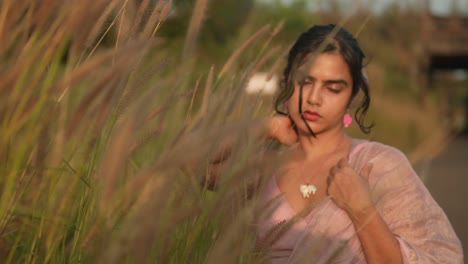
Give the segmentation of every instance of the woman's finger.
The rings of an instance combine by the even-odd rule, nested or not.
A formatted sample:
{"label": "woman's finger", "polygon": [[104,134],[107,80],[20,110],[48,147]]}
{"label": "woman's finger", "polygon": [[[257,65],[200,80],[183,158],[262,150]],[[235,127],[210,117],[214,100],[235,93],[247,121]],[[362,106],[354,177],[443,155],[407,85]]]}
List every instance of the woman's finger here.
{"label": "woman's finger", "polygon": [[326,193],[327,196],[331,195],[329,193],[329,191],[331,183],[332,180],[330,174],[327,178]]}
{"label": "woman's finger", "polygon": [[348,165],[348,161],[347,158],[341,158],[338,163],[337,166],[339,168],[343,168]]}
{"label": "woman's finger", "polygon": [[339,169],[337,166],[333,166],[330,168],[329,175],[330,175],[334,176],[337,172]]}
{"label": "woman's finger", "polygon": [[370,163],[368,163],[361,169],[360,174],[361,176],[365,177],[369,176],[370,173],[372,169],[373,165],[373,164],[369,162]]}
{"label": "woman's finger", "polygon": [[327,189],[328,187],[328,185],[329,187],[332,181],[332,176],[329,174],[327,177],[326,181],[327,185]]}
{"label": "woman's finger", "polygon": [[326,179],[327,185],[327,195],[328,193],[328,189],[331,184],[331,182],[332,182],[336,172],[339,169],[335,166],[334,165],[331,169],[330,167],[329,175],[327,177],[327,181]]}

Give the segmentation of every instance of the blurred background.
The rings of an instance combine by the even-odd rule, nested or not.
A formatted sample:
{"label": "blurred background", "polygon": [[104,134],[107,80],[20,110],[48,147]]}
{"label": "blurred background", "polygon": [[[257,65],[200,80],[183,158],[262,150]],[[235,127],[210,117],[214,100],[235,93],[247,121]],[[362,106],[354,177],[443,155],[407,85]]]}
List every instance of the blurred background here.
{"label": "blurred background", "polygon": [[[257,263],[251,255],[253,206],[238,205],[233,198],[246,193],[234,192],[230,180],[254,174],[257,167],[248,163],[250,153],[255,153],[250,139],[240,139],[237,163],[231,165],[226,187],[215,193],[200,191],[197,184],[198,175],[204,175],[210,155],[224,132],[217,130],[232,121],[257,119],[272,114],[273,101],[290,46],[301,33],[316,23],[340,24],[356,36],[365,54],[372,99],[367,121],[376,123],[370,135],[361,134],[355,124],[348,128],[353,136],[382,142],[397,147],[407,154],[416,171],[447,215],[468,254],[468,192],[464,190],[468,183],[468,0],[88,0],[28,0],[20,1],[0,0],[0,100],[1,140],[0,165],[4,176],[0,180],[0,257],[7,263],[109,263],[156,260],[162,263],[218,263],[229,259],[234,263]],[[196,139],[184,140],[193,131],[198,132]],[[189,171],[189,165],[201,167]]]}
{"label": "blurred background", "polygon": [[[369,117],[377,123],[370,136],[359,134],[355,126],[353,132],[355,136],[384,142],[404,150],[413,163],[416,170],[439,204],[443,207],[465,247],[465,256],[468,252],[468,207],[466,202],[468,195],[464,188],[468,182],[468,0],[368,0],[352,1],[340,0],[318,1],[282,0],[225,0],[211,2],[200,38],[198,51],[208,65],[220,63],[238,44],[239,36],[244,36],[266,24],[282,23],[282,28],[273,41],[273,45],[278,48],[273,56],[284,56],[288,48],[299,34],[316,23],[340,23],[357,36],[367,57],[367,70],[369,75],[373,102]],[[281,71],[276,70],[276,75],[270,78],[265,72],[255,73],[246,91],[253,94],[262,92],[267,108],[271,106],[268,96],[274,94],[277,82],[281,77]],[[166,25],[171,41],[184,34],[185,26],[179,26],[187,23],[193,1],[175,1],[175,12]]]}
{"label": "blurred background", "polygon": [[[284,56],[287,49],[299,34],[316,23],[340,23],[357,36],[367,57],[368,71],[373,99],[370,115],[377,124],[371,135],[365,137],[395,146],[405,151],[413,163],[415,168],[436,200],[446,212],[465,248],[465,257],[468,252],[468,206],[466,202],[468,195],[464,188],[468,182],[468,0],[362,0],[358,1],[336,0],[322,1],[278,0],[218,0],[210,3],[198,44],[197,51],[206,63],[202,68],[214,64],[220,64],[238,45],[239,36],[245,36],[266,24],[282,23],[282,28],[273,41],[276,48],[274,56]],[[166,23],[167,36],[177,43],[177,37],[182,42],[187,21],[194,1],[175,0],[173,16]],[[266,73],[255,73],[246,89],[248,93],[264,93],[267,109],[271,104],[267,97],[275,93],[276,83],[281,77],[281,71],[276,71],[276,75],[270,78]],[[353,134],[358,137],[363,137],[354,127]]]}

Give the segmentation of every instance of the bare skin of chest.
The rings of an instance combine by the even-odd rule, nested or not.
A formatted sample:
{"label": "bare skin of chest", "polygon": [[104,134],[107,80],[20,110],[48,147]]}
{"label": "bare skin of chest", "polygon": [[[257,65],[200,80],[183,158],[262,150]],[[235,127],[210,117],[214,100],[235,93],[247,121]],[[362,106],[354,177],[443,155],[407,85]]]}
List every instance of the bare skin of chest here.
{"label": "bare skin of chest", "polygon": [[[320,164],[319,162],[311,163],[303,165],[299,162],[292,162],[286,166],[282,173],[281,173],[276,176],[276,180],[279,189],[289,204],[296,212],[300,212],[311,205],[318,204],[327,197],[327,178],[331,167],[338,163],[339,157],[330,160],[324,164]],[[317,189],[316,194],[311,194],[306,199],[300,191],[300,184],[313,184]]]}

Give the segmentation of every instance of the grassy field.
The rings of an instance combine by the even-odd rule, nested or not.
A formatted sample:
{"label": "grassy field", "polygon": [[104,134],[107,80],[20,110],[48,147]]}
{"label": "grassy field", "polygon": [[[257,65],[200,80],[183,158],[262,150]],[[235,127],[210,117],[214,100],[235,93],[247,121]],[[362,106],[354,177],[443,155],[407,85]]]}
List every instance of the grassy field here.
{"label": "grassy field", "polygon": [[[74,1],[49,0],[42,6],[34,0],[14,1],[0,1],[0,97],[1,137],[0,163],[2,174],[0,181],[0,258],[3,263],[224,263],[258,263],[263,256],[254,252],[255,221],[259,211],[256,199],[247,199],[249,183],[265,181],[260,175],[270,175],[274,169],[273,162],[267,159],[252,161],[266,145],[245,133],[252,120],[271,113],[269,98],[248,98],[242,90],[250,76],[258,70],[277,71],[275,63],[264,63],[284,59],[271,52],[271,40],[280,29],[274,24],[258,28],[242,41],[226,62],[201,73],[196,67],[204,60],[196,53],[196,39],[202,24],[207,1],[200,0],[196,2],[183,46],[178,52],[168,53],[165,39],[157,35],[170,11],[171,1],[137,1],[78,0]],[[393,143],[409,152],[417,149],[431,133],[444,134],[434,130],[421,129],[419,123],[431,126],[430,120],[409,103],[404,105],[414,114],[407,118],[387,101],[373,106],[372,117],[380,127],[371,138]],[[202,187],[209,164],[221,142],[228,134],[235,142],[231,160],[217,192],[210,192]],[[375,102],[382,102],[384,97],[377,94]],[[398,134],[389,132],[387,125],[393,127]],[[240,68],[239,61],[250,62]]]}

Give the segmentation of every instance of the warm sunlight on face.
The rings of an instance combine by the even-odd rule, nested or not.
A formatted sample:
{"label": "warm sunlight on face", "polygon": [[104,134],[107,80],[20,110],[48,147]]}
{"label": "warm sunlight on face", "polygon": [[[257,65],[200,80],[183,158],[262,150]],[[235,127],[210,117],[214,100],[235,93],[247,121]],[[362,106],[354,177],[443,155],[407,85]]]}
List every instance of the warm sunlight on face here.
{"label": "warm sunlight on face", "polygon": [[[340,53],[337,52],[321,53],[310,63],[306,63],[298,69],[294,83],[295,88],[293,94],[289,100],[289,111],[293,120],[298,128],[298,133],[310,134],[301,116],[302,115],[312,130],[317,135],[324,132],[335,129],[340,129],[342,125],[342,118],[348,106],[352,90],[353,83],[349,68],[346,62]],[[303,81],[302,100],[302,113],[299,113],[300,85]]]}

